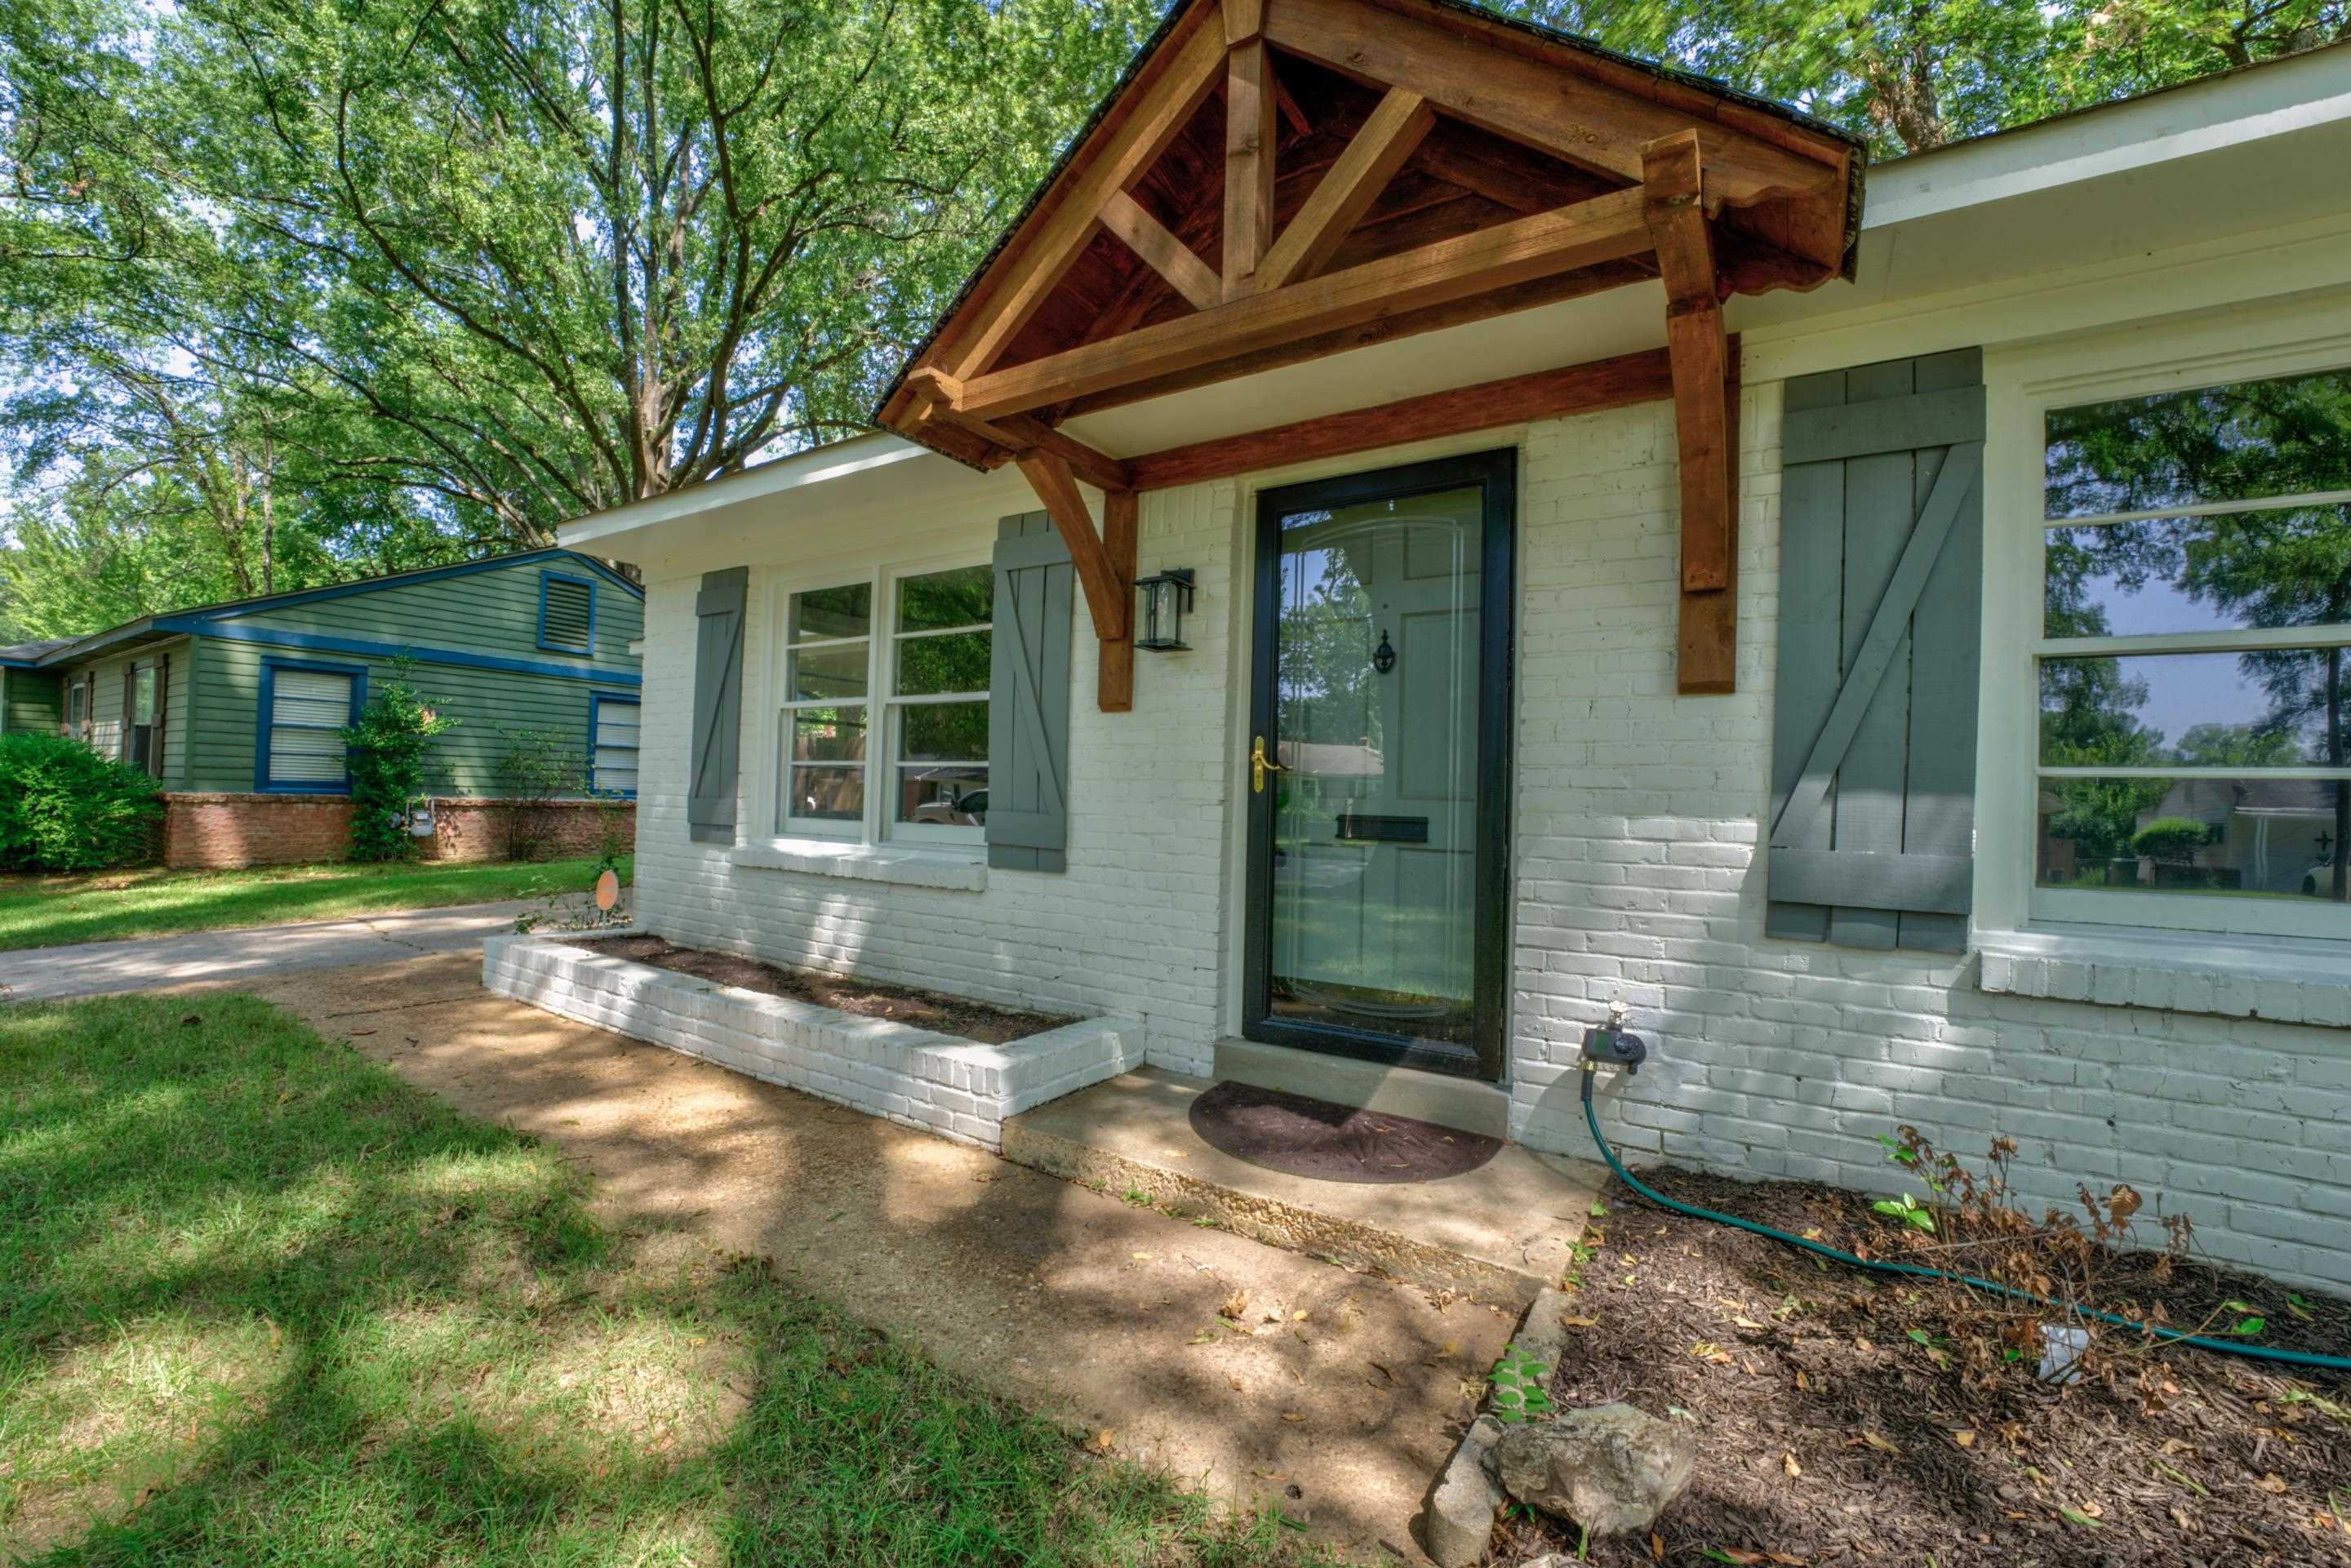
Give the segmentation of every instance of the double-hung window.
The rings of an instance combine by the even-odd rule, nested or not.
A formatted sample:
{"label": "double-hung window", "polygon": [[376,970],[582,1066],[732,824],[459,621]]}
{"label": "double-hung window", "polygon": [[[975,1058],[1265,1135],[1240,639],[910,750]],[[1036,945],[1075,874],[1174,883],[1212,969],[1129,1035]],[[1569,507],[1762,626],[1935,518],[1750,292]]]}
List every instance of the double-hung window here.
{"label": "double-hung window", "polygon": [[869,840],[977,841],[987,810],[987,747],[993,612],[993,569],[984,564],[935,570],[886,572],[861,580],[794,591],[786,596],[780,679],[778,831]]}
{"label": "double-hung window", "polygon": [[597,793],[612,793],[633,799],[637,793],[641,704],[637,697],[591,693],[590,736],[590,789]]}
{"label": "double-hung window", "polygon": [[2351,368],[2115,398],[2047,409],[2043,417],[2033,914],[2046,919],[2286,936],[2351,936]]}
{"label": "double-hung window", "polygon": [[270,662],[264,664],[261,695],[263,724],[256,788],[266,791],[342,792],[350,788],[346,745],[340,731],[358,722],[364,682],[364,672],[350,668]]}
{"label": "double-hung window", "polygon": [[84,740],[88,739],[89,688],[84,677],[78,674],[68,679],[66,685],[67,710],[65,719],[67,735],[73,738]]}

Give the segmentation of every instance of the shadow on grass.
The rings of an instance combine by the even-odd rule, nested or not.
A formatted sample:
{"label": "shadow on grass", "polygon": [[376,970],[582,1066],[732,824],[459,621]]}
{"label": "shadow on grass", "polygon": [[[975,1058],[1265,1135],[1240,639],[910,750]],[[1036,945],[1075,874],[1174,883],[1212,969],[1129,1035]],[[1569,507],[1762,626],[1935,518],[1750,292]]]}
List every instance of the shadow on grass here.
{"label": "shadow on grass", "polygon": [[1137,1469],[1083,1458],[1066,1432],[981,1396],[920,1357],[778,1283],[763,1263],[606,1231],[582,1207],[583,1184],[551,1147],[455,1113],[355,1052],[247,997],[113,999],[0,1011],[0,1549],[45,1563],[1252,1563],[1286,1559],[1295,1544]]}

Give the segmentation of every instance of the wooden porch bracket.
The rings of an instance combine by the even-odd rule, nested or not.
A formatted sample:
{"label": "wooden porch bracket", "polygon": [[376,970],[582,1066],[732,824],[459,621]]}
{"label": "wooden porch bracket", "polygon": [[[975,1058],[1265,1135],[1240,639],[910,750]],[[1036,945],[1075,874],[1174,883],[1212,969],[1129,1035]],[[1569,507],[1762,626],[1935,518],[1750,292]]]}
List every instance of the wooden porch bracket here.
{"label": "wooden porch bracket", "polygon": [[1644,210],[1667,298],[1667,340],[1677,422],[1681,511],[1681,556],[1677,689],[1684,695],[1728,693],[1735,688],[1737,541],[1735,483],[1734,371],[1722,316],[1722,298],[1697,132],[1689,130],[1652,141],[1641,149]]}
{"label": "wooden porch bracket", "polygon": [[1103,531],[1098,535],[1069,462],[1050,451],[1032,447],[1014,458],[1068,548],[1101,647],[1097,706],[1107,713],[1131,710],[1134,660],[1132,620],[1133,582],[1137,551],[1137,500],[1133,489],[1106,490]]}

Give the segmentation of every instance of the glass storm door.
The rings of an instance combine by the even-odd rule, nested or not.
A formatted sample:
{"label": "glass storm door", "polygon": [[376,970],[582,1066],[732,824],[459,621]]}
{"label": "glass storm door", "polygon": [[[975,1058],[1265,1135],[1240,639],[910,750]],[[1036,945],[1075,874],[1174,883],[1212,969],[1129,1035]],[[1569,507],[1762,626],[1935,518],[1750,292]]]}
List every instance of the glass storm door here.
{"label": "glass storm door", "polygon": [[1499,1077],[1505,1022],[1510,620],[1515,453],[1501,451],[1270,491],[1259,499],[1254,685],[1249,757],[1249,941],[1244,1030],[1250,1038],[1490,1079]]}

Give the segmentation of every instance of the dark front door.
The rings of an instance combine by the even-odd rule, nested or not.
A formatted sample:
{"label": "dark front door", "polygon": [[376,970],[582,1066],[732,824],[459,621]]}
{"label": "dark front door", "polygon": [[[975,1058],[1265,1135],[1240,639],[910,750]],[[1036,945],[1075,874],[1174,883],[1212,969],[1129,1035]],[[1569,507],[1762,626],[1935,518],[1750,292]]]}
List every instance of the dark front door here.
{"label": "dark front door", "polygon": [[1500,1076],[1507,1014],[1507,836],[1515,453],[1502,450],[1268,491],[1259,497],[1251,738],[1245,1033],[1254,1039],[1484,1078]]}

